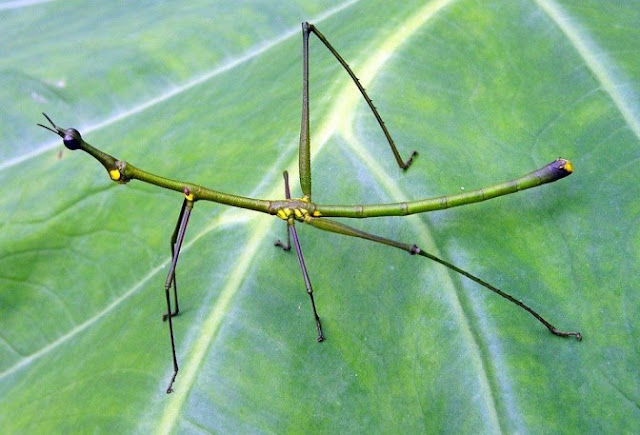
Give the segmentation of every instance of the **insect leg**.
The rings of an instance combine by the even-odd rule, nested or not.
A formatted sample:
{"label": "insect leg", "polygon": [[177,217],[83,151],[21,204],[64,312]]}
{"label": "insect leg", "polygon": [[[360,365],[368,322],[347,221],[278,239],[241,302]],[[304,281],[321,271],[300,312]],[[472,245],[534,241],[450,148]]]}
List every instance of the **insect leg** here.
{"label": "insect leg", "polygon": [[[175,270],[173,270],[173,274],[170,273],[167,278],[165,285],[165,287],[173,287],[174,299],[175,311],[163,314],[163,321],[166,321],[169,316],[173,317],[178,315],[179,311],[178,299],[177,294],[177,284]],[[171,257],[174,258],[175,254],[175,248],[179,233],[179,232],[183,219],[187,203],[186,198],[183,202],[170,242],[171,252]]]}
{"label": "insect leg", "polygon": [[[342,66],[349,75],[354,83],[357,87],[375,117],[378,124],[382,130],[385,136],[399,167],[404,170],[408,169],[412,162],[417,155],[417,151],[413,151],[407,160],[403,160],[391,135],[371,99],[351,68],[333,46],[329,42],[323,34],[312,24],[306,22],[302,23],[304,45],[303,50],[304,58],[306,63],[304,73],[307,79],[303,81],[303,87],[307,92],[307,99],[305,100],[303,95],[303,108],[306,102],[307,111],[306,115],[308,116],[308,34],[314,33]],[[309,125],[303,122],[303,126],[308,129]],[[303,120],[304,122],[304,111],[303,113]],[[306,138],[308,142],[308,133]],[[302,139],[301,141],[301,150],[302,148]]]}
{"label": "insect leg", "polygon": [[[279,239],[274,245],[279,246],[286,250],[290,250],[291,244],[291,236],[293,236],[294,245],[301,269],[306,290],[310,298],[314,317],[318,334],[317,341],[320,342],[324,340],[324,337],[319,316],[316,309],[312,286],[308,273],[295,227],[295,222],[292,216],[287,220],[287,242],[285,246]],[[285,187],[285,195],[288,200],[291,197],[287,171],[283,171],[283,175]]]}
{"label": "insect leg", "polygon": [[318,334],[317,341],[320,342],[324,340],[324,337],[319,316],[318,316],[314,299],[312,285],[308,274],[295,227],[293,218],[291,219],[289,224],[289,230],[293,237],[294,245],[298,258],[307,292],[310,298]]}
{"label": "insect leg", "polygon": [[[275,246],[280,247],[285,251],[289,251],[291,248],[291,240],[289,226],[287,223],[286,238],[286,244],[279,239],[274,243]],[[286,199],[290,199],[291,197],[287,171],[283,171],[283,175],[285,187],[285,195]]]}
{"label": "insect leg", "polygon": [[[171,264],[165,284],[165,293],[167,305],[167,313],[163,316],[163,320],[168,320],[170,334],[172,355],[174,370],[172,377],[166,391],[168,394],[172,392],[172,386],[176,378],[179,369],[177,359],[175,341],[172,322],[172,317],[178,313],[177,300],[177,292],[175,284],[175,273],[180,251],[184,238],[189,218],[194,204],[189,190],[185,188],[185,199],[183,203],[176,228],[172,237],[172,259]],[[173,283],[176,307],[176,311],[172,313],[170,291]]]}
{"label": "insect leg", "polygon": [[315,227],[323,230],[360,238],[383,244],[403,250],[413,255],[418,255],[434,261],[477,283],[478,284],[521,308],[529,313],[547,328],[552,334],[562,337],[575,337],[578,341],[582,340],[582,336],[580,332],[574,331],[563,331],[558,329],[549,322],[533,309],[519,300],[485,281],[445,260],[420,249],[418,246],[395,241],[359,230],[336,221],[324,218],[310,218],[304,221]]}

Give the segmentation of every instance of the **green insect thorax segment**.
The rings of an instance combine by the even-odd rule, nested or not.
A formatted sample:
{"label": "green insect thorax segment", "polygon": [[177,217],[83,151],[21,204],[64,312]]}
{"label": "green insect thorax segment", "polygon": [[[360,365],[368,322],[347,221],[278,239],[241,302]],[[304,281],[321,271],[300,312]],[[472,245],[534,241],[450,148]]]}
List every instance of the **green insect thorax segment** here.
{"label": "green insect thorax segment", "polygon": [[272,201],[270,213],[275,215],[283,220],[288,221],[292,219],[302,222],[306,222],[313,217],[320,217],[321,215],[318,211],[316,205],[308,200],[307,197],[302,198],[298,198],[279,201]]}

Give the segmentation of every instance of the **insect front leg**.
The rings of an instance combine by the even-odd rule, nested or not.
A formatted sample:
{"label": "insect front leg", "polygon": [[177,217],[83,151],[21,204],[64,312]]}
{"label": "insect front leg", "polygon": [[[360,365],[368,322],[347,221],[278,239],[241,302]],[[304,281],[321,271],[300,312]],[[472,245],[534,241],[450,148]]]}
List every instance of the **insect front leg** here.
{"label": "insect front leg", "polygon": [[[312,32],[331,53],[351,78],[369,107],[384,135],[395,159],[399,167],[403,170],[407,170],[411,165],[418,153],[415,149],[406,160],[403,159],[390,133],[377,109],[374,105],[372,100],[359,80],[352,69],[328,40],[314,25],[307,22],[302,22],[303,48],[303,111],[301,131],[300,152],[301,183],[304,194],[310,196],[310,152],[308,151],[310,139],[309,136],[309,96],[308,92],[309,70],[308,66],[309,58],[309,50],[308,46],[309,36]],[[308,180],[303,179],[303,168],[308,168],[308,173],[304,172]],[[305,181],[308,181],[308,193],[305,189]]]}
{"label": "insect front leg", "polygon": [[[163,321],[166,321],[168,317],[173,317],[178,315],[179,311],[177,292],[177,284],[175,271],[175,267],[172,274],[171,270],[165,282],[165,290],[168,291],[172,286],[173,288],[175,310],[172,312],[170,308],[168,313],[163,314]],[[182,224],[188,200],[184,199],[172,236],[170,240],[171,256],[172,260],[175,256],[175,249],[180,229]]]}
{"label": "insect front leg", "polygon": [[[191,212],[194,204],[193,197],[187,187],[184,191],[185,196],[174,232],[171,239],[172,261],[165,283],[165,293],[167,305],[167,313],[163,315],[163,320],[168,320],[170,335],[174,372],[166,391],[168,395],[173,391],[172,386],[176,378],[179,369],[177,359],[175,341],[172,322],[172,318],[177,315],[179,311],[178,306],[177,289],[175,277],[177,263]],[[175,310],[172,313],[171,303],[170,290],[173,285],[174,292]]]}

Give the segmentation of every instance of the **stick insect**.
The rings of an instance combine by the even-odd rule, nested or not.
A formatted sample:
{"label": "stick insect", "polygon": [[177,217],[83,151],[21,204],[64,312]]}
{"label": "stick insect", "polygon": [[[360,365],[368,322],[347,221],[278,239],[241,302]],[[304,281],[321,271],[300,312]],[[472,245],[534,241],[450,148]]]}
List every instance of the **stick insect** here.
{"label": "stick insect", "polygon": [[309,98],[309,37],[313,33],[344,68],[368,105],[382,131],[399,167],[403,170],[408,169],[418,152],[414,151],[407,160],[403,160],[387,128],[369,96],[350,67],[320,31],[312,24],[304,22],[302,26],[303,52],[303,70],[302,111],[299,151],[299,173],[302,198],[292,198],[287,171],[283,172],[285,198],[278,200],[254,199],[216,191],[197,184],[165,178],[142,170],[125,161],[119,160],[87,143],[75,128],[64,129],[58,126],[44,113],[51,126],[38,125],[60,136],[67,149],[85,151],[103,165],[112,180],[123,184],[135,179],[182,193],[184,198],[170,243],[171,249],[171,263],[164,286],[167,307],[167,311],[163,316],[169,327],[173,367],[173,372],[166,391],[171,394],[179,369],[172,320],[179,312],[176,270],[189,219],[196,201],[209,201],[274,215],[285,221],[287,226],[287,242],[277,241],[275,245],[289,251],[292,240],[299,262],[306,290],[311,302],[318,342],[325,339],[314,298],[313,290],[295,226],[297,222],[307,224],[322,230],[364,239],[402,250],[414,256],[420,256],[434,261],[464,276],[528,312],[556,336],[582,338],[580,332],[566,332],[558,329],[529,306],[498,288],[443,259],[424,251],[416,245],[399,242],[362,231],[329,218],[364,218],[386,216],[402,216],[459,206],[487,200],[556,181],[570,175],[573,169],[570,161],[560,158],[532,172],[514,180],[459,194],[399,203],[360,205],[325,205],[312,202],[310,153]]}

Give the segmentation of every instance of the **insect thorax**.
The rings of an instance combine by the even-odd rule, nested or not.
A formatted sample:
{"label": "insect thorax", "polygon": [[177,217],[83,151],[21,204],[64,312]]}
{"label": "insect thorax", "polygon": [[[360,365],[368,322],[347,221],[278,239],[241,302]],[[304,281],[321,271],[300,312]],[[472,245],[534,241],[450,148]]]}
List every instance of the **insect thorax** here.
{"label": "insect thorax", "polygon": [[286,221],[293,219],[302,222],[312,217],[319,217],[320,213],[315,210],[315,204],[302,200],[290,200],[277,209],[276,215],[280,218]]}

